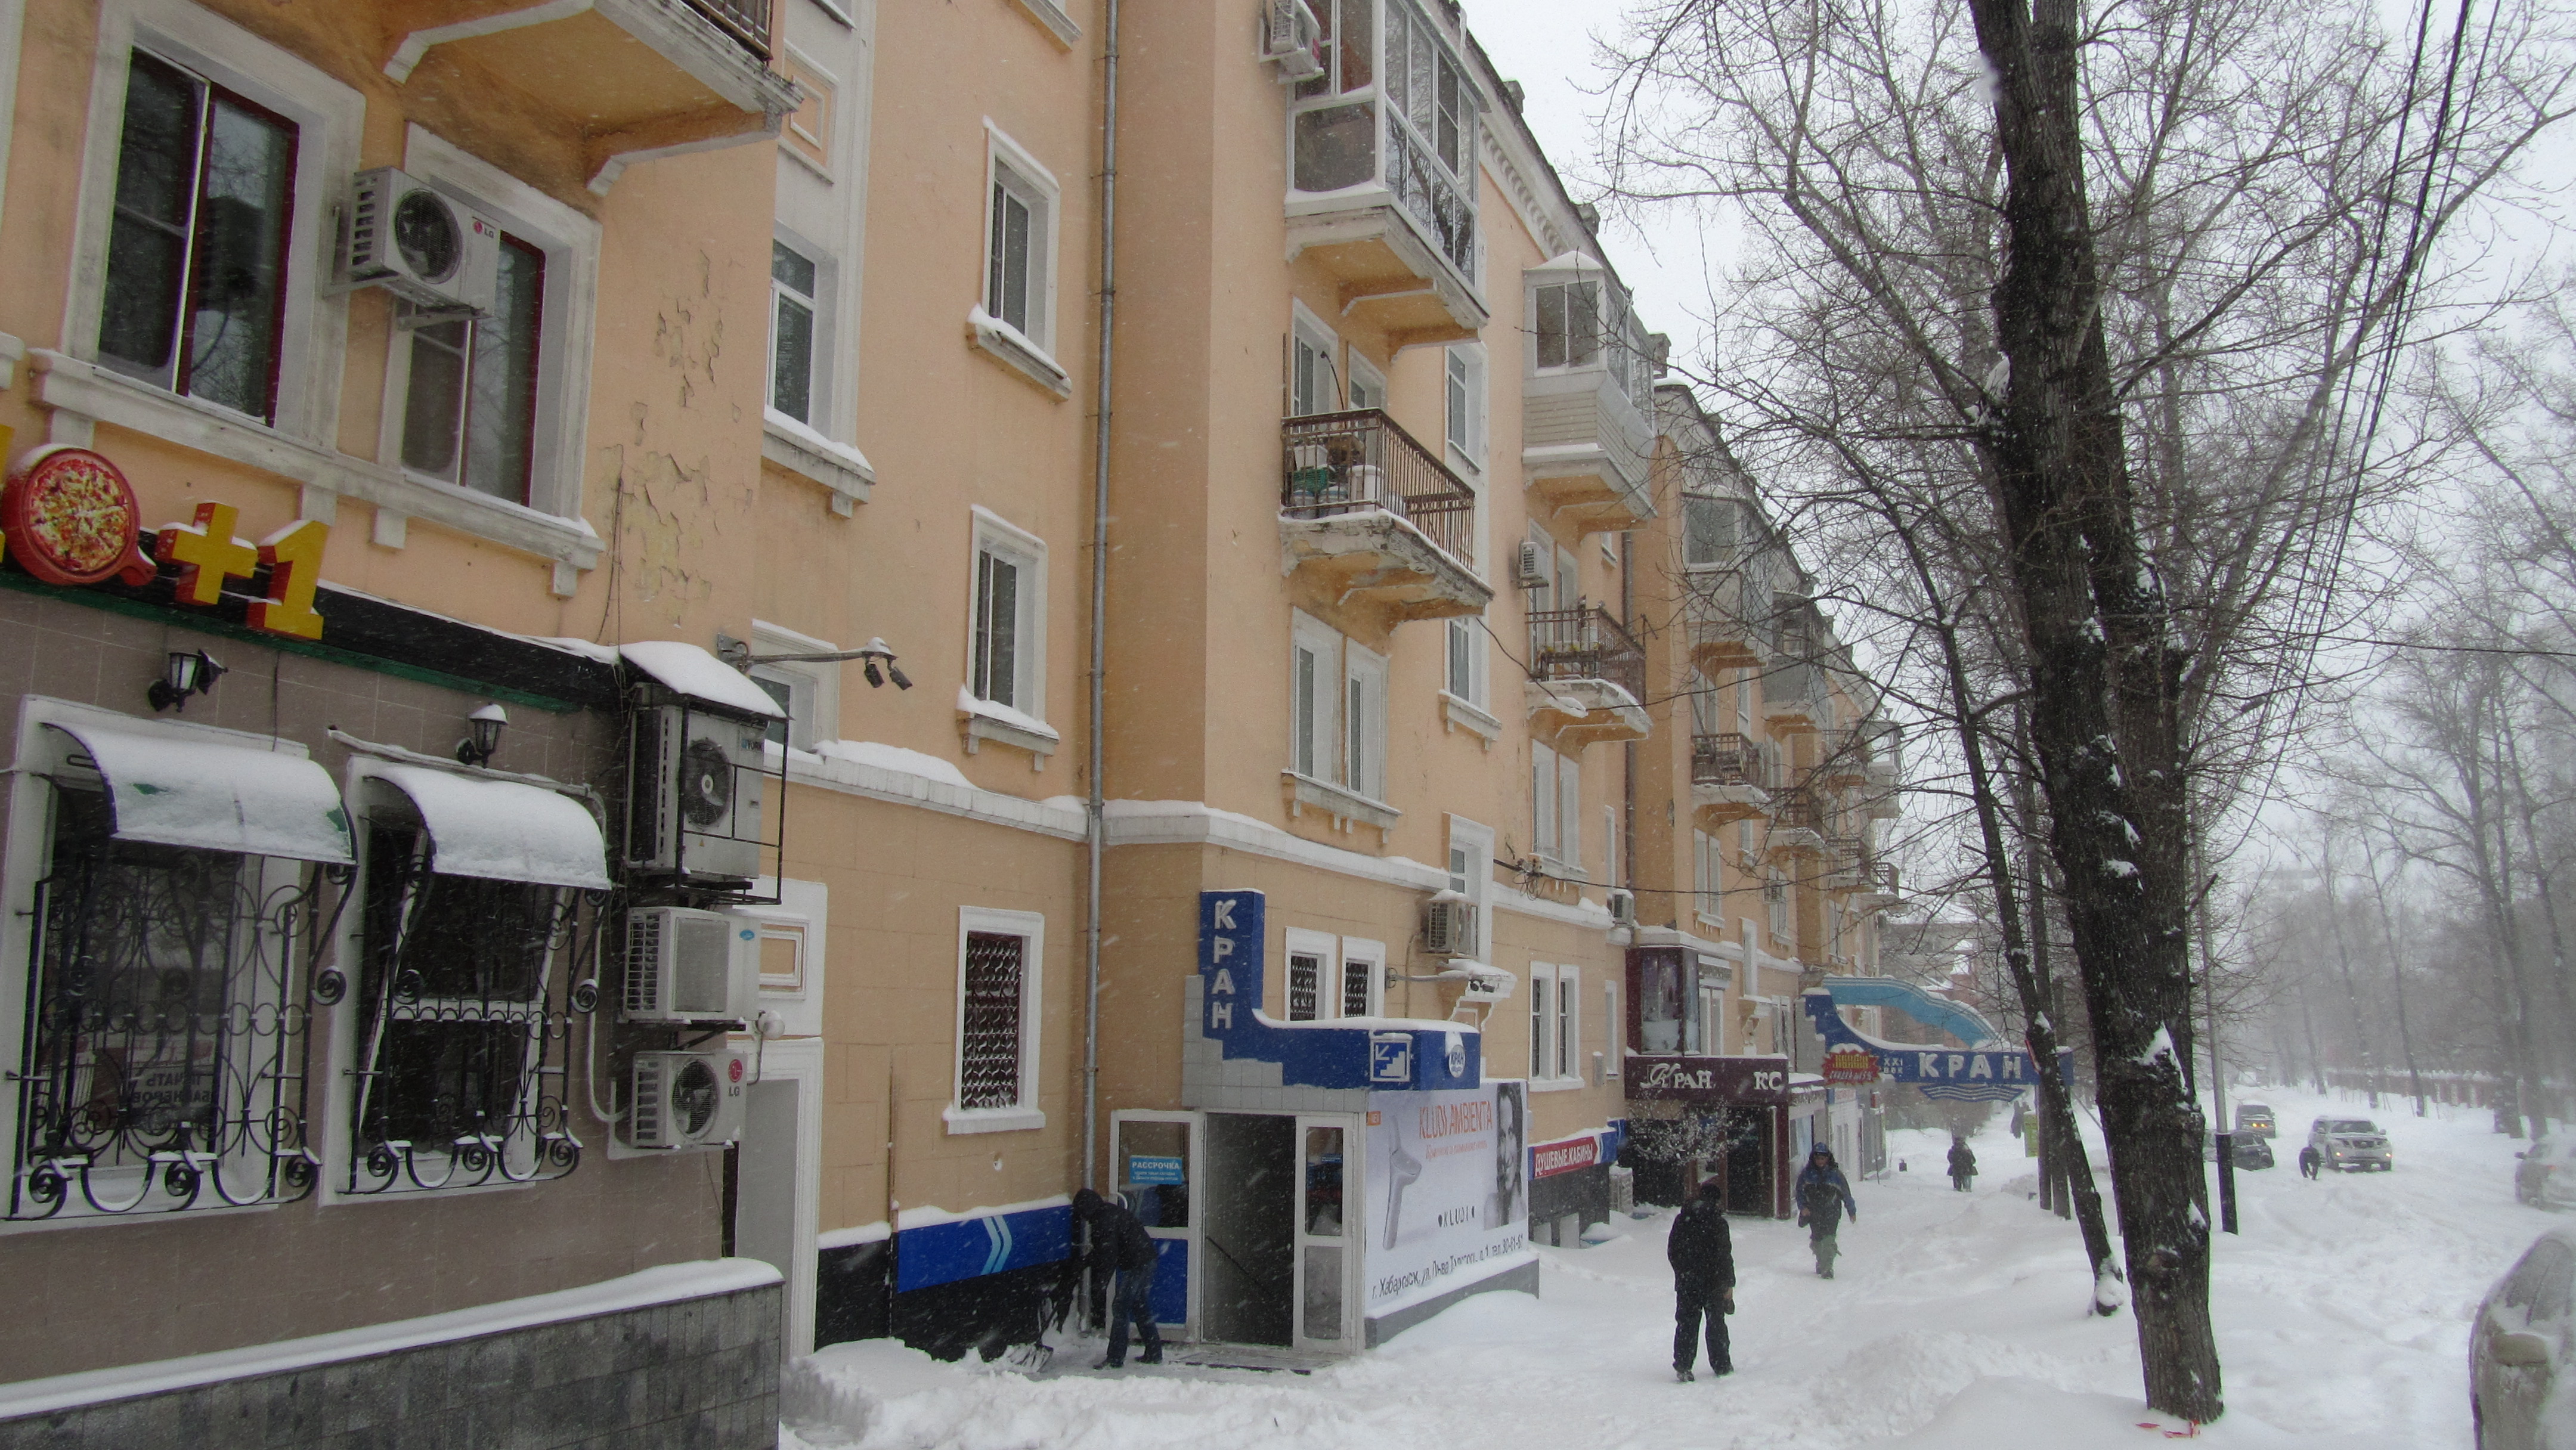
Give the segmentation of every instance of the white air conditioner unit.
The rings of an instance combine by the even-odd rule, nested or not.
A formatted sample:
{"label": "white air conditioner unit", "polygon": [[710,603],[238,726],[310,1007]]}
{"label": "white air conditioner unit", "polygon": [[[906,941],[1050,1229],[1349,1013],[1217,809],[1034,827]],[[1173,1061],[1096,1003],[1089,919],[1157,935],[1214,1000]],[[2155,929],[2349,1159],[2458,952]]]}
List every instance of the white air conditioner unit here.
{"label": "white air conditioner unit", "polygon": [[416,326],[490,314],[495,307],[501,226],[396,168],[378,168],[355,173],[345,197],[338,280],[344,290],[380,285],[413,307],[399,322]]}
{"label": "white air conditioner unit", "polygon": [[1518,546],[1516,561],[1515,581],[1518,586],[1526,588],[1548,587],[1552,582],[1546,551],[1535,541],[1522,541]]}
{"label": "white air conditioner unit", "polygon": [[1326,68],[1320,52],[1322,30],[1311,7],[1303,0],[1269,0],[1264,9],[1261,59],[1278,66],[1278,79],[1290,82],[1307,80],[1322,74]]}
{"label": "white air conditioner unit", "polygon": [[627,853],[642,870],[702,882],[747,883],[760,874],[765,732],[762,726],[670,704],[637,712]]}
{"label": "white air conditioner unit", "polygon": [[640,1051],[633,1060],[627,1122],[629,1146],[638,1149],[677,1149],[724,1145],[738,1138],[745,1118],[746,1090],[751,1083],[752,1061],[746,1052],[727,1049],[707,1051]]}
{"label": "white air conditioner unit", "polygon": [[624,1020],[642,1022],[749,1021],[757,1009],[760,940],[756,922],[733,913],[664,906],[633,908],[626,917],[626,969],[623,1009]]}
{"label": "white air conditioner unit", "polygon": [[1473,956],[1478,950],[1477,934],[1478,914],[1474,902],[1461,898],[1433,900],[1426,905],[1424,920],[1425,947],[1430,954],[1443,956]]}
{"label": "white air conditioner unit", "polygon": [[1636,921],[1636,904],[1633,892],[1625,889],[1612,889],[1607,894],[1606,902],[1608,913],[1619,926],[1633,926]]}

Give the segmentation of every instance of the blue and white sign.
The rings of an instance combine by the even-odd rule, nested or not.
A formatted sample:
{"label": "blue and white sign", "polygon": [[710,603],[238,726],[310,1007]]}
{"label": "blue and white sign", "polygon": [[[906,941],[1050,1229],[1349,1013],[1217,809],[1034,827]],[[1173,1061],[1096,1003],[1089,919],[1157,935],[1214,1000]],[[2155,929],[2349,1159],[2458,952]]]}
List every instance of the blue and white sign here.
{"label": "blue and white sign", "polygon": [[1139,1186],[1186,1185],[1185,1159],[1177,1156],[1129,1155],[1126,1182]]}
{"label": "blue and white sign", "polygon": [[1458,1024],[1427,1021],[1389,1026],[1382,1017],[1363,1027],[1328,1020],[1286,1022],[1262,1013],[1266,943],[1266,898],[1260,890],[1203,890],[1199,922],[1200,1033],[1219,1045],[1225,1059],[1278,1063],[1283,1086],[1352,1089],[1455,1091],[1481,1087],[1480,1033]]}
{"label": "blue and white sign", "polygon": [[[1832,991],[1808,988],[1802,1000],[1827,1054],[1838,1048],[1858,1048],[1876,1057],[1880,1082],[1913,1085],[1929,1097],[1946,1100],[2005,1101],[2038,1084],[2039,1073],[2030,1052],[1998,1047],[1963,1049],[1885,1041],[1860,1032],[1840,1017]],[[2072,1051],[2061,1051],[2059,1072],[2064,1080],[2072,1081]]]}

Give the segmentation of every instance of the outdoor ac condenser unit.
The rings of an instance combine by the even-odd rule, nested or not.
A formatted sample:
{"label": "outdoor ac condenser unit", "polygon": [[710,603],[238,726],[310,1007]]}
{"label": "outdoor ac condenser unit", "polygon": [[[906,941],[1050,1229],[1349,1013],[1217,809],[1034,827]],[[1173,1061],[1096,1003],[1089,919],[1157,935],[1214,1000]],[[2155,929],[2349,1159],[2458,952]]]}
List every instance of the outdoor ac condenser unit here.
{"label": "outdoor ac condenser unit", "polygon": [[645,872],[677,876],[698,882],[748,883],[759,875],[765,740],[764,727],[670,704],[637,713],[628,855]]}
{"label": "outdoor ac condenser unit", "polygon": [[1535,541],[1524,540],[1517,547],[1515,581],[1521,587],[1547,587],[1552,581],[1549,563],[1541,546]]}
{"label": "outdoor ac condenser unit", "polygon": [[501,229],[499,224],[396,168],[375,168],[354,174],[345,197],[338,279],[344,288],[383,287],[416,309],[400,320],[414,326],[488,315],[496,304]]}
{"label": "outdoor ac condenser unit", "polygon": [[1278,66],[1277,78],[1283,81],[1303,81],[1324,73],[1325,66],[1318,52],[1322,29],[1311,7],[1303,0],[1267,0],[1264,9],[1261,59]]}
{"label": "outdoor ac condenser unit", "polygon": [[1425,910],[1424,933],[1426,950],[1433,955],[1450,956],[1473,956],[1477,951],[1477,912],[1473,902],[1461,898],[1428,902]]}
{"label": "outdoor ac condenser unit", "polygon": [[741,1133],[752,1066],[748,1053],[729,1049],[706,1051],[650,1051],[637,1053],[633,1061],[627,1125],[629,1147],[668,1150],[722,1145],[734,1141]]}
{"label": "outdoor ac condenser unit", "polygon": [[1612,889],[1607,893],[1606,902],[1607,910],[1614,922],[1621,926],[1634,926],[1636,919],[1636,906],[1634,894],[1626,889]]}
{"label": "outdoor ac condenser unit", "polygon": [[757,1008],[760,936],[755,922],[731,913],[666,906],[633,908],[626,917],[626,972],[622,1014],[626,1020],[643,1022],[748,1021]]}

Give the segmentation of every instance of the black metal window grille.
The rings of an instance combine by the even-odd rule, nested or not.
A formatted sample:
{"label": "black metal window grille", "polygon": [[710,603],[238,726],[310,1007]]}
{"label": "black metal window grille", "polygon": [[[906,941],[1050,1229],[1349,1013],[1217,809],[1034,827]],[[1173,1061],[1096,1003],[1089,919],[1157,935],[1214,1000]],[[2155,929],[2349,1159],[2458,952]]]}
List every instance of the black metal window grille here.
{"label": "black metal window grille", "polygon": [[1377,968],[1369,962],[1351,960],[1344,964],[1342,985],[1342,1015],[1346,1017],[1364,1017],[1370,1015],[1371,979]]}
{"label": "black metal window grille", "polygon": [[436,873],[422,832],[379,823],[369,826],[362,906],[362,1009],[367,1026],[357,1076],[357,1106],[347,1190],[358,1194],[559,1178],[577,1167],[581,1145],[568,1130],[566,1046],[572,1010],[566,989],[594,944],[580,894],[569,889]]}
{"label": "black metal window grille", "polygon": [[960,1106],[967,1109],[1016,1107],[1021,1103],[1020,1079],[1026,939],[1012,934],[971,932],[967,934],[960,1072]]}
{"label": "black metal window grille", "polygon": [[318,1177],[304,1138],[302,1105],[309,1010],[289,993],[299,938],[321,932],[312,915],[319,868],[259,857],[115,840],[107,801],[99,791],[58,782],[53,794],[50,869],[36,889],[9,1220],[240,1206],[300,1199]]}
{"label": "black metal window grille", "polygon": [[1298,953],[1290,955],[1288,969],[1288,1018],[1293,1021],[1309,1021],[1318,1019],[1321,993],[1322,959],[1314,954]]}

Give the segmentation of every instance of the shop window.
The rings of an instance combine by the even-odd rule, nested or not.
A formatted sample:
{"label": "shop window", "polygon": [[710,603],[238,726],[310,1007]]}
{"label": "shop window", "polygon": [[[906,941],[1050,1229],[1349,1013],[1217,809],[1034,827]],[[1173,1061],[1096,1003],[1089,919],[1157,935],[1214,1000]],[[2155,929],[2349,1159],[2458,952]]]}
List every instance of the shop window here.
{"label": "shop window", "polygon": [[119,372],[269,423],[276,418],[293,187],[299,158],[299,129],[285,117],[174,63],[137,49],[129,62],[98,344],[100,361]]}
{"label": "shop window", "polygon": [[354,1194],[446,1189],[559,1176],[576,1165],[579,1145],[569,1136],[560,1045],[567,1020],[558,1000],[582,942],[580,894],[568,888],[439,872],[431,833],[387,807],[368,822],[359,906],[361,1047],[353,1072],[353,1150],[344,1191]]}
{"label": "shop window", "polygon": [[1038,1026],[1044,919],[1036,913],[961,907],[958,989],[956,1074],[953,1103],[944,1115],[951,1134],[1043,1127],[1035,1090],[1039,1042]]}
{"label": "shop window", "polygon": [[107,797],[76,757],[51,772],[31,803],[50,807],[49,864],[33,895],[25,1055],[13,1074],[18,1112],[6,1219],[22,1220],[237,1206],[302,1197],[316,1179],[298,1127],[300,1104],[288,1084],[301,1069],[302,1022],[285,1014],[295,960],[310,932],[316,876],[298,861],[117,839]]}

